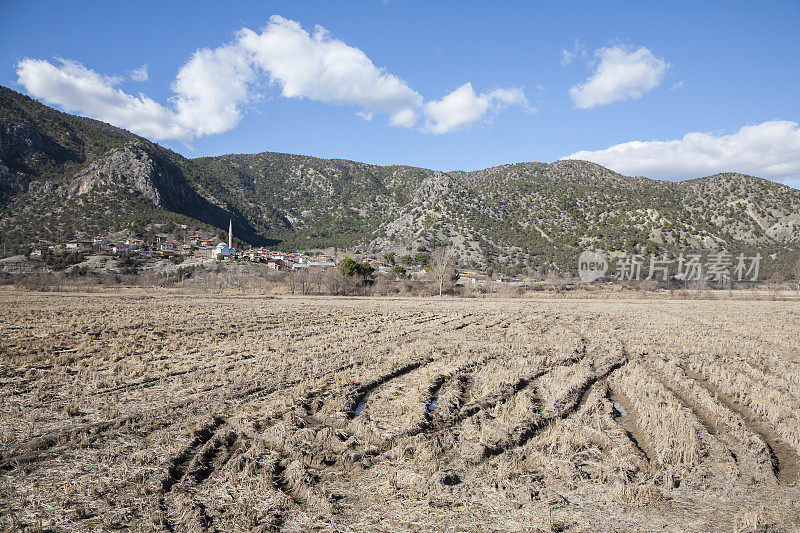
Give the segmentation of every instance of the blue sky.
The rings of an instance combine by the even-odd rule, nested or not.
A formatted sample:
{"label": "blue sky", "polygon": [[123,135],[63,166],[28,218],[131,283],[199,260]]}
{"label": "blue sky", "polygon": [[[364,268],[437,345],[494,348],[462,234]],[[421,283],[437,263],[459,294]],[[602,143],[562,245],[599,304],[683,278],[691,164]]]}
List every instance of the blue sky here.
{"label": "blue sky", "polygon": [[273,151],[342,158],[380,164],[407,164],[443,170],[468,170],[521,161],[552,161],[570,155],[596,161],[622,173],[661,178],[695,177],[726,170],[747,172],[792,184],[800,184],[800,2],[664,2],[653,5],[643,2],[422,2],[376,0],[353,2],[81,2],[4,2],[0,24],[0,83],[61,109],[101,119],[137,132],[188,157]]}

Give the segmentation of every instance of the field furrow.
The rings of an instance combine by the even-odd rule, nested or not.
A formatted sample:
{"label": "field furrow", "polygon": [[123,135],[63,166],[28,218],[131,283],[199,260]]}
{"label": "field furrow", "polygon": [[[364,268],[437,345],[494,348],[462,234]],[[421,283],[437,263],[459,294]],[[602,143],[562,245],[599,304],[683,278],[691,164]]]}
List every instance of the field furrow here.
{"label": "field furrow", "polygon": [[[0,326],[0,509],[0,529],[190,531],[506,531],[735,530],[744,523],[764,525],[763,530],[790,531],[800,526],[800,408],[799,339],[780,335],[770,324],[800,331],[800,314],[779,302],[542,299],[278,298],[173,293],[63,294],[20,293],[0,290],[6,315]],[[737,319],[751,330],[737,336]]]}

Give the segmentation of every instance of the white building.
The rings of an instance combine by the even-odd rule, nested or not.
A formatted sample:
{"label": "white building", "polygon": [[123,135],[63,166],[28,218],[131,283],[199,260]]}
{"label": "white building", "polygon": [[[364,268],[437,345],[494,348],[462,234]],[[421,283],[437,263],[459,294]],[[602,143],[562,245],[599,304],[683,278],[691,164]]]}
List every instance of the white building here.
{"label": "white building", "polygon": [[218,258],[220,254],[226,257],[231,257],[236,255],[236,250],[232,246],[232,219],[229,219],[229,229],[228,242],[227,246],[224,242],[219,243],[214,249],[212,256],[214,258]]}
{"label": "white building", "polygon": [[235,250],[231,248],[223,242],[221,242],[213,249],[212,257],[217,258],[221,254],[224,256],[228,256],[235,255]]}

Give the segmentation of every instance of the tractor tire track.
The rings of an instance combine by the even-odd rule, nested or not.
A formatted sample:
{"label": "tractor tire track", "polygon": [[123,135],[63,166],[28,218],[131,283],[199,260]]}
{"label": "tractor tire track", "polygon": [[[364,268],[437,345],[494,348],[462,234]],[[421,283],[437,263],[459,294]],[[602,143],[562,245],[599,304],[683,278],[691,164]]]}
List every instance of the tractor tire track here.
{"label": "tractor tire track", "polygon": [[358,416],[365,406],[369,395],[376,389],[390,381],[405,375],[421,367],[430,363],[432,359],[423,359],[425,360],[415,361],[402,366],[389,373],[358,387],[354,393],[347,410],[347,416],[348,420],[352,420]]}
{"label": "tractor tire track", "polygon": [[608,390],[607,399],[613,404],[613,419],[623,431],[628,440],[641,456],[646,460],[648,464],[655,464],[656,458],[655,452],[648,443],[647,437],[644,432],[636,423],[637,417],[636,411],[631,401],[622,393],[609,385]]}
{"label": "tractor tire track", "polygon": [[707,380],[700,374],[685,367],[686,374],[704,388],[724,407],[740,415],[745,422],[747,428],[764,442],[771,456],[773,472],[778,480],[784,483],[791,484],[797,483],[800,472],[800,455],[773,429],[747,406],[728,397],[715,385]]}
{"label": "tractor tire track", "polygon": [[[613,363],[603,371],[594,373],[574,391],[569,395],[567,400],[562,407],[549,416],[541,416],[534,419],[529,423],[514,428],[512,435],[509,439],[496,445],[484,447],[484,457],[490,458],[519,447],[524,446],[535,436],[558,420],[564,419],[577,412],[584,403],[592,386],[600,380],[605,378],[618,368],[625,364],[627,360],[621,360]],[[573,364],[578,365],[584,359],[582,358]]]}

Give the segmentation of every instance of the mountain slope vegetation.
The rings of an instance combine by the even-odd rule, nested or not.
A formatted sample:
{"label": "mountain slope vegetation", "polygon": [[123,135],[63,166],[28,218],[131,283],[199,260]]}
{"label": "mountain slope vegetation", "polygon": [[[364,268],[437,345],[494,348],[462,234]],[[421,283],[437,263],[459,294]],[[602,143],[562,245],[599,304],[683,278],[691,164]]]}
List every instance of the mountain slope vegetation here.
{"label": "mountain slope vegetation", "polygon": [[182,224],[223,235],[230,217],[240,243],[295,249],[332,247],[370,252],[429,252],[441,245],[455,246],[462,264],[511,274],[573,268],[577,253],[586,247],[651,254],[723,249],[732,252],[759,250],[790,263],[800,250],[800,191],[771,181],[731,172],[678,183],[624,176],[593,163],[564,160],[553,163],[519,163],[470,172],[444,172],[405,166],[378,166],[350,161],[265,152],[189,159],[138,136],[105,123],[56,111],[8,88],[0,87],[0,237],[7,255],[29,245],[116,232],[142,233],[148,228]]}

